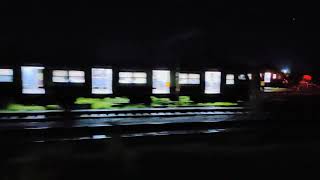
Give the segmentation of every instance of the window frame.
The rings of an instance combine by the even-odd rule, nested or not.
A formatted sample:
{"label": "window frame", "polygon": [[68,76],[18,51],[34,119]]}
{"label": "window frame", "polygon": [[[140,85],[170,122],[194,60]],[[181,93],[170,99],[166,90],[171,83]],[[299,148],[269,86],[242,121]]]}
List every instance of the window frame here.
{"label": "window frame", "polygon": [[[147,72],[143,71],[119,71],[118,74],[118,84],[121,85],[144,85],[148,84],[148,76]],[[143,82],[138,82],[139,79],[143,79]],[[127,74],[127,76],[122,76],[121,78],[121,74]],[[123,82],[127,77],[128,82]]]}
{"label": "window frame", "polygon": [[[205,71],[205,86],[204,93],[209,95],[212,94],[221,94],[221,90],[222,78],[222,72],[220,71]],[[208,87],[207,82],[209,81],[208,78],[208,76],[209,78],[208,73],[217,73],[219,74],[219,78],[218,82],[212,82],[212,84],[218,83],[219,85],[218,91],[212,91],[212,88],[211,91]]]}
{"label": "window frame", "polygon": [[[201,85],[201,73],[193,72],[178,72],[178,81],[179,85],[186,86],[197,86]],[[196,83],[192,83],[191,79],[196,79],[197,81]],[[191,76],[195,75],[199,77],[195,78],[190,77],[191,74]],[[186,82],[181,82],[182,79],[186,80]],[[181,78],[181,75],[186,76],[183,78]]]}
{"label": "window frame", "polygon": [[[171,71],[169,70],[163,69],[159,70],[161,69],[156,69],[152,70],[152,94],[170,94],[171,92]],[[166,87],[166,89],[165,93],[164,91],[160,92],[161,91],[157,92],[157,88],[155,86],[155,72],[163,72],[168,73],[168,76],[165,76],[169,78],[165,80],[165,83],[168,83],[169,81],[169,87]],[[166,86],[166,84],[164,85]]]}
{"label": "window frame", "polygon": [[[42,94],[46,94],[44,77],[45,72],[44,74],[45,67],[43,66],[21,66],[21,82],[22,94],[38,95]],[[27,86],[24,81],[25,73],[26,68],[32,68],[37,70],[41,70],[40,75],[40,76],[39,75],[39,71],[37,75],[36,75],[37,77],[41,77],[41,79],[36,80],[41,82],[42,83],[37,83],[37,88],[25,88],[25,86]]]}
{"label": "window frame", "polygon": [[[235,74],[228,73],[227,75],[226,73],[226,79],[225,84],[228,85],[234,85],[235,83]],[[233,78],[228,78],[228,77],[232,77]],[[232,81],[232,83],[228,82],[231,81]]]}
{"label": "window frame", "polygon": [[[0,68],[0,83],[12,83],[14,80],[14,70],[11,68]],[[6,71],[10,72],[6,74],[2,72]],[[1,77],[4,77],[4,80],[1,80]],[[9,80],[6,80],[7,77]]]}
{"label": "window frame", "polygon": [[[111,68],[91,68],[91,93],[94,94],[98,95],[107,94],[113,94],[113,69]],[[104,88],[99,89],[94,87],[94,79],[98,79],[97,78],[103,79],[107,81],[111,80],[109,81],[111,82],[106,82],[110,84],[112,85],[109,87],[105,86]],[[94,77],[94,70],[99,70],[106,71],[103,73],[106,73],[106,76]],[[111,74],[111,77],[108,77],[108,74]]]}
{"label": "window frame", "polygon": [[270,72],[265,72],[264,75],[264,79],[263,79],[265,83],[271,83],[272,79],[272,73]]}
{"label": "window frame", "polygon": [[[51,80],[53,83],[64,84],[62,83],[78,84],[82,84],[86,83],[86,81],[85,74],[86,74],[84,70],[72,70],[58,69],[54,69],[51,74],[52,76]],[[65,75],[55,75],[55,71],[56,72],[59,71],[65,73],[67,74]],[[53,79],[58,78],[60,77],[61,78],[66,78],[66,80],[64,81],[57,81]],[[83,77],[83,81],[79,81],[71,80],[77,77],[80,77],[82,79]],[[83,75],[79,76],[69,75],[73,73],[80,73]]]}

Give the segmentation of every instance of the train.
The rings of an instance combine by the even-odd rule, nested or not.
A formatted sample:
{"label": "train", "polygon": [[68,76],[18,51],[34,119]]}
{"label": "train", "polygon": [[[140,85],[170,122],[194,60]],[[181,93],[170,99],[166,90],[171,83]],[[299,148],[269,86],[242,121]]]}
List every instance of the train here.
{"label": "train", "polygon": [[[2,107],[10,102],[17,102],[27,104],[72,104],[77,97],[91,97],[95,98],[110,97],[128,97],[132,103],[150,103],[150,96],[161,97],[166,97],[174,100],[180,96],[189,96],[194,102],[222,101],[226,100],[231,101],[243,101],[248,100],[253,75],[252,70],[241,68],[211,67],[176,67],[172,66],[168,67],[161,66],[157,67],[151,67],[108,66],[104,65],[79,67],[51,66],[46,66],[38,64],[26,64],[28,65],[0,66],[0,94]],[[260,80],[264,80],[270,85],[278,83],[282,77],[278,72],[267,71],[269,72],[260,73]]]}

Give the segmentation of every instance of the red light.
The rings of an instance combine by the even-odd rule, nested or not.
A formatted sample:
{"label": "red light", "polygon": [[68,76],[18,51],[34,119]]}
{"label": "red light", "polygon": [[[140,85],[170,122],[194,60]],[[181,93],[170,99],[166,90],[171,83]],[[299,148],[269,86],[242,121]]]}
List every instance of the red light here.
{"label": "red light", "polygon": [[310,75],[303,75],[303,80],[307,81],[311,81],[312,80],[312,76]]}

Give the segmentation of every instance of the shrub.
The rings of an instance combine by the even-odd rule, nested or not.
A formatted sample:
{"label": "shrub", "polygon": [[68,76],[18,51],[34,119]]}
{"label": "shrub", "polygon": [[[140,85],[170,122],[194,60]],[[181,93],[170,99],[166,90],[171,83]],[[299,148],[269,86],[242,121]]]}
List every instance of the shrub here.
{"label": "shrub", "polygon": [[179,96],[179,101],[178,99],[177,105],[182,106],[187,106],[192,104],[193,102],[190,98],[189,96]]}
{"label": "shrub", "polygon": [[152,96],[151,97],[151,106],[167,106],[174,103],[174,101],[172,101],[168,98],[159,98]]}

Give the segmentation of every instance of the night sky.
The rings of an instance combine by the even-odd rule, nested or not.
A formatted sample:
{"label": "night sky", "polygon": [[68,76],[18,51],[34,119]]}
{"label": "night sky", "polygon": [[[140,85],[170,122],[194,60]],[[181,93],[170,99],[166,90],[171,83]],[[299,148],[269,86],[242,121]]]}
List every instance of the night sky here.
{"label": "night sky", "polygon": [[315,5],[287,4],[246,4],[204,3],[186,3],[182,1],[173,1],[169,3],[158,2],[151,4],[138,3],[124,4],[94,4],[89,2],[65,3],[50,3],[37,1],[22,4],[4,3],[1,6],[0,54],[1,60],[4,64],[17,63],[28,63],[57,64],[67,66],[78,64],[84,65],[101,64],[148,64],[165,65],[169,63],[192,64],[196,59],[199,64],[212,64],[227,63],[275,66],[279,68],[287,66],[296,71],[314,72],[319,65],[318,56],[319,33],[317,9]]}

